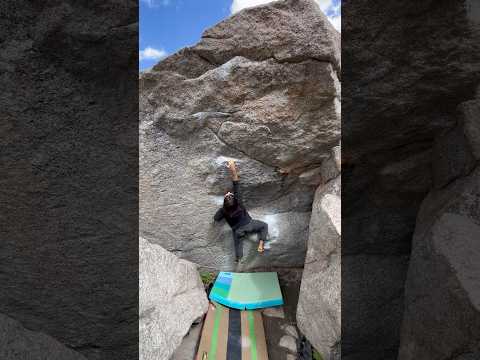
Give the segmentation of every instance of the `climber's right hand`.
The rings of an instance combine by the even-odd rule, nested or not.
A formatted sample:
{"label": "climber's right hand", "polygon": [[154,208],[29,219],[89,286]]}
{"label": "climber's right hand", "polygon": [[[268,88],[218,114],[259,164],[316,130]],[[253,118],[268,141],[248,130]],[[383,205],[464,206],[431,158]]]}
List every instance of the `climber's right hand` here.
{"label": "climber's right hand", "polygon": [[236,169],[235,161],[233,160],[228,160],[227,165],[227,166],[231,171],[235,171]]}

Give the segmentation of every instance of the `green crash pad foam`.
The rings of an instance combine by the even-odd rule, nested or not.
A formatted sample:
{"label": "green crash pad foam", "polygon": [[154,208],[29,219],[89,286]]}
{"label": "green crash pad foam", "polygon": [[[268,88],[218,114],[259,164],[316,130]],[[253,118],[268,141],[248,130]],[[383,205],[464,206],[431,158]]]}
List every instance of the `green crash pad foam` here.
{"label": "green crash pad foam", "polygon": [[233,308],[242,310],[247,309],[255,309],[283,305],[283,300],[278,280],[277,273],[273,272],[240,273],[220,272],[210,293],[210,299],[226,306]]}

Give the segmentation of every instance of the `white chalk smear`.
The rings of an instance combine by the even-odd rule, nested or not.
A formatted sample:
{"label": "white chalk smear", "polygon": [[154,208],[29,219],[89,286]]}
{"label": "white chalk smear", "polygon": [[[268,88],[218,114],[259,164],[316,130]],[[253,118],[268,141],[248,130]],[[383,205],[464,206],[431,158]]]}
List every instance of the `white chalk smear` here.
{"label": "white chalk smear", "polygon": [[226,166],[228,161],[231,160],[235,161],[239,161],[238,159],[229,157],[220,156],[216,158],[215,161],[217,164],[218,165],[222,165]]}
{"label": "white chalk smear", "polygon": [[280,233],[278,225],[278,215],[274,214],[269,214],[271,215],[265,215],[260,219],[263,221],[267,223],[268,225],[268,239],[264,246],[265,249],[270,249],[272,244],[276,243]]}
{"label": "white chalk smear", "polygon": [[222,196],[213,196],[211,197],[213,201],[215,204],[220,206],[223,205],[224,197]]}

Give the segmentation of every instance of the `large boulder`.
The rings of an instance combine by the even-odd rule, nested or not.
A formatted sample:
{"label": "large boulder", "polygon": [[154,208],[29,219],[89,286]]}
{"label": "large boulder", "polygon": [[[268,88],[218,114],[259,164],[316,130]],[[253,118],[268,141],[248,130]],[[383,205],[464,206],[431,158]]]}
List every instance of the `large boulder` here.
{"label": "large boulder", "polygon": [[84,360],[88,359],[81,354],[67,347],[55,339],[43,333],[29,330],[23,327],[21,323],[5,315],[0,314],[0,358],[4,360],[62,360],[66,359],[73,360]]}
{"label": "large boulder", "polygon": [[213,223],[213,214],[222,205],[223,194],[232,187],[225,165],[227,159],[237,160],[244,201],[253,216],[267,222],[271,229],[266,253],[261,257],[247,255],[255,251],[253,242],[245,241],[245,259],[240,265],[243,270],[267,266],[302,267],[304,262],[309,217],[315,189],[320,179],[301,181],[300,175],[319,166],[340,138],[339,35],[313,0],[286,0],[244,10],[205,32],[199,44],[176,53],[140,75],[140,231],[142,236],[183,257],[202,265],[229,270],[234,269],[232,236],[227,226]]}
{"label": "large boulder", "polygon": [[193,47],[183,49],[155,66],[154,71],[173,71],[190,78],[197,77],[209,70],[227,62],[234,57],[239,56],[258,61],[269,59],[274,59],[279,62],[300,62],[306,59],[314,59],[319,61],[331,63],[336,70],[340,69],[341,64],[340,35],[332,26],[326,17],[320,10],[316,2],[312,0],[283,0],[241,11],[230,18],[205,31],[199,43]]}
{"label": "large boulder", "polygon": [[[472,170],[472,157],[457,164],[447,148],[454,147],[457,154],[467,154],[462,134],[456,128],[461,121],[456,106],[471,98],[480,80],[480,41],[479,22],[472,15],[479,10],[476,2],[465,0],[449,2],[427,1],[416,2],[343,0],[342,5],[342,29],[345,40],[342,44],[342,76],[349,80],[342,88],[342,220],[345,225],[342,238],[342,320],[345,324],[342,333],[342,356],[346,359],[368,358],[374,360],[392,360],[397,358],[400,339],[400,325],[403,314],[403,292],[413,235],[420,205],[433,186],[441,188]],[[477,126],[472,115],[476,104],[470,103],[460,109],[472,129]],[[464,134],[475,146],[475,135]]]}
{"label": "large boulder", "polygon": [[[470,174],[459,177],[443,188],[432,190],[422,204],[417,220],[405,292],[405,310],[402,328],[399,360],[418,360],[435,359],[442,360],[473,357],[478,358],[480,354],[480,277],[480,199],[480,169],[478,165]],[[456,164],[463,164],[474,155],[458,156],[458,148],[467,149],[466,138],[455,146],[442,150],[447,153],[446,158],[456,158]]]}
{"label": "large boulder", "polygon": [[195,265],[184,260],[179,259],[158,245],[153,244],[140,237],[139,242],[139,287],[140,291],[139,304],[139,347],[141,360],[169,359],[178,347],[194,321],[201,317],[208,310],[208,301],[199,274]]}
{"label": "large boulder", "polygon": [[[435,219],[421,219],[415,237],[415,243],[410,264],[406,289],[406,302],[399,359],[451,359],[453,354],[468,354],[478,350],[480,335],[478,331],[480,324],[480,288],[477,280],[480,275],[480,267],[478,263],[480,248],[478,241],[480,234],[478,199],[478,187],[479,175],[478,171],[471,178],[461,184],[454,184],[447,194],[430,194],[419,217],[423,218],[432,207],[441,209],[435,215]],[[441,343],[437,343],[439,338],[443,339]]]}
{"label": "large boulder", "polygon": [[297,324],[299,328],[312,344],[321,354],[324,359],[340,359],[341,353],[340,349],[341,329],[341,260],[341,177],[337,176],[326,184],[319,187],[316,192],[311,217],[309,231],[308,248],[302,280],[297,310]]}

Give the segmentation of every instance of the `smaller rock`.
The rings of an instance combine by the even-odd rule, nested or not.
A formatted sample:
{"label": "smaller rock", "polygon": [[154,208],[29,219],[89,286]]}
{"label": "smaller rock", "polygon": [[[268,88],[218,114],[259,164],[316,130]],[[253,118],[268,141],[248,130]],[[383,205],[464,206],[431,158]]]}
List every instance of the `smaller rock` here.
{"label": "smaller rock", "polygon": [[139,242],[139,311],[140,315],[139,324],[139,360],[170,359],[182,342],[190,330],[193,323],[208,310],[208,302],[206,294],[195,264],[180,259],[160,246],[140,237]]}
{"label": "smaller rock", "polygon": [[199,317],[192,322],[192,326],[195,326],[199,324],[203,321],[203,316]]}
{"label": "smaller rock", "polygon": [[317,189],[313,205],[309,228],[308,250],[304,268],[296,314],[298,328],[315,348],[320,351],[325,358],[332,359],[340,359],[334,355],[336,343],[340,342],[341,328],[340,304],[341,260],[341,177],[339,176]]}
{"label": "smaller rock", "polygon": [[265,308],[267,309],[263,310],[263,314],[264,316],[277,318],[284,319],[285,317],[284,311],[283,307],[273,307],[271,308]]}
{"label": "smaller rock", "polygon": [[286,356],[286,360],[297,360],[297,357],[291,354],[287,354]]}
{"label": "smaller rock", "polygon": [[180,346],[178,347],[170,360],[177,360],[194,359],[196,354],[197,346],[200,340],[201,334],[202,326],[198,325],[193,325],[190,330],[188,334],[184,337]]}
{"label": "smaller rock", "polygon": [[296,339],[293,337],[289,335],[285,335],[280,339],[279,346],[284,348],[292,352],[292,353],[296,353],[297,351],[297,346]]}
{"label": "smaller rock", "polygon": [[295,327],[291,325],[284,325],[286,326],[282,326],[282,329],[289,335],[297,339],[298,339],[298,333]]}
{"label": "smaller rock", "polygon": [[[398,360],[427,359],[479,359],[468,355],[478,354],[478,345],[480,341],[480,333],[471,329],[480,329],[480,264],[477,260],[480,256],[480,226],[478,222],[480,215],[480,190],[478,186],[480,179],[480,169],[476,169],[470,175],[455,181],[447,187],[440,190],[432,190],[423,202],[417,220],[409,262],[408,274],[405,286],[404,309]],[[443,339],[438,347],[438,338]]]}

